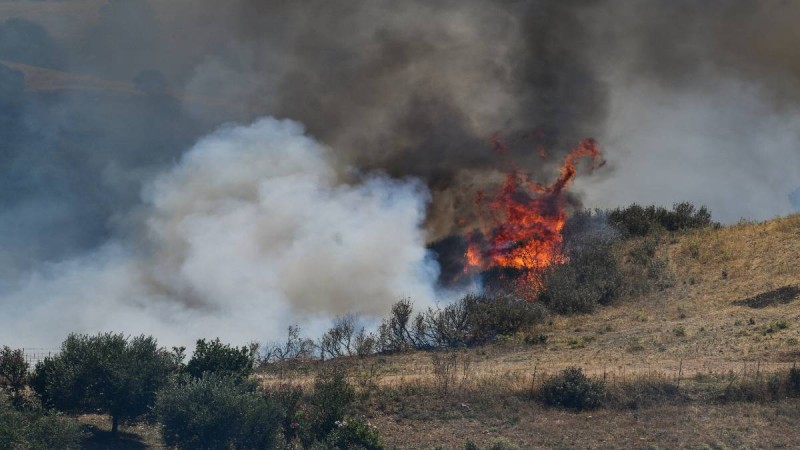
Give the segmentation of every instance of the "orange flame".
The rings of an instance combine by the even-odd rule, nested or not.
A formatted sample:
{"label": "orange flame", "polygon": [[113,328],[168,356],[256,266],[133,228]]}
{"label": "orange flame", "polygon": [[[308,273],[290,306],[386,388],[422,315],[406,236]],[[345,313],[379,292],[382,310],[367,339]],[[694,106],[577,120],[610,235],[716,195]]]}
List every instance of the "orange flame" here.
{"label": "orange flame", "polygon": [[[492,225],[487,229],[472,231],[466,253],[466,271],[485,270],[492,268],[512,268],[522,271],[526,291],[539,291],[541,287],[541,272],[551,265],[565,262],[562,231],[567,220],[566,199],[562,194],[576,176],[576,163],[582,158],[590,158],[592,170],[605,164],[595,139],[586,139],[566,156],[559,178],[550,186],[533,182],[524,174],[514,171],[508,175],[502,188],[488,204]],[[475,203],[482,204],[485,196],[480,192]],[[499,142],[498,137],[494,136],[493,142]]]}

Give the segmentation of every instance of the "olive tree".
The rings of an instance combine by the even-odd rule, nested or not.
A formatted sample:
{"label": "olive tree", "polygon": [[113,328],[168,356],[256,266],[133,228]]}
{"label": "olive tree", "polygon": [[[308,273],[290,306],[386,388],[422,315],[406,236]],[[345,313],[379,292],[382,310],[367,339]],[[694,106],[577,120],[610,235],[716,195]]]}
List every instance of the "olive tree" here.
{"label": "olive tree", "polygon": [[154,404],[156,392],[168,382],[174,366],[174,358],[163,348],[158,347],[156,339],[150,336],[127,337],[121,334],[104,333],[95,336],[72,334],[62,343],[60,354],[49,357],[37,364],[30,383],[45,405],[63,411],[74,411],[99,410],[108,413],[112,420],[112,435],[116,436],[120,422],[132,420],[149,411]]}
{"label": "olive tree", "polygon": [[13,350],[5,345],[0,351],[0,386],[5,385],[11,390],[12,394],[17,395],[24,389],[29,366],[25,360],[23,352],[19,349]]}
{"label": "olive tree", "polygon": [[218,339],[208,341],[201,339],[196,342],[196,348],[185,369],[193,378],[201,378],[206,373],[214,373],[233,376],[241,378],[245,378],[252,373],[255,360],[255,352],[247,347],[234,347],[228,344],[224,344]]}

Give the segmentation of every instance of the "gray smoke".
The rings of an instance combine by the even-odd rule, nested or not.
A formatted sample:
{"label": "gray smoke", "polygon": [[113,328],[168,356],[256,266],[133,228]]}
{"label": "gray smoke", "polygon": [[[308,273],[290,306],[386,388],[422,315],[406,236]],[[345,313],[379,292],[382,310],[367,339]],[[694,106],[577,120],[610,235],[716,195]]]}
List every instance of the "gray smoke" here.
{"label": "gray smoke", "polygon": [[797,130],[800,71],[794,48],[798,33],[795,23],[800,14],[800,5],[785,1],[745,2],[726,0],[698,2],[682,1],[651,3],[619,1],[599,3],[592,17],[603,25],[594,67],[601,73],[609,92],[609,113],[604,131],[597,136],[608,151],[614,174],[593,185],[581,185],[585,202],[594,206],[611,207],[631,202],[669,204],[684,198],[710,207],[716,219],[728,224],[740,219],[761,220],[794,212],[788,195],[800,185],[800,137]]}
{"label": "gray smoke", "polygon": [[96,250],[61,263],[47,265],[3,298],[9,313],[0,317],[0,329],[27,345],[46,345],[74,330],[116,330],[153,333],[167,342],[178,343],[212,334],[238,343],[257,337],[277,338],[288,323],[304,323],[319,331],[315,321],[351,313],[377,318],[402,296],[413,297],[422,308],[436,297],[433,287],[439,271],[435,263],[429,259],[421,226],[428,198],[426,189],[418,183],[372,175],[353,185],[337,183],[328,151],[303,133],[302,126],[294,122],[263,119],[249,126],[226,127],[203,139],[172,168],[160,174],[145,186],[143,204],[130,220],[138,224],[138,236],[111,240]]}
{"label": "gray smoke", "polygon": [[[606,106],[605,93],[596,76],[584,49],[590,38],[577,15],[585,2],[369,1],[342,3],[323,1],[290,2],[241,0],[225,3],[205,2],[209,16],[226,17],[237,39],[199,65],[189,83],[189,89],[207,93],[219,85],[249,109],[297,119],[307,125],[310,132],[334,148],[344,160],[366,170],[382,170],[395,177],[412,176],[422,178],[432,191],[434,205],[427,220],[432,239],[452,233],[455,222],[472,208],[475,191],[486,187],[498,170],[504,172],[514,167],[545,177],[552,165],[583,137],[600,131]],[[510,141],[518,141],[527,132],[538,130],[538,138],[514,146],[514,155],[502,159],[490,151],[489,137],[501,129]],[[547,146],[554,158],[545,165],[538,156],[537,145]]]}
{"label": "gray smoke", "polygon": [[[470,227],[475,192],[492,188],[509,169],[523,170],[542,182],[551,182],[564,154],[586,136],[599,139],[609,164],[592,176],[579,176],[574,189],[587,207],[613,207],[632,202],[668,204],[685,200],[708,205],[718,220],[761,219],[793,210],[789,195],[800,186],[797,114],[799,64],[793,52],[800,7],[790,2],[581,0],[305,1],[275,0],[90,0],[0,2],[0,273],[0,321],[7,326],[12,310],[32,324],[55,322],[68,310],[76,331],[146,330],[182,341],[200,334],[262,339],[274,337],[288,320],[318,320],[350,310],[379,315],[396,296],[409,295],[422,304],[435,300],[431,266],[423,245]],[[258,117],[289,118],[304,125],[308,136],[295,131],[290,142],[319,142],[320,156],[304,158],[298,173],[316,174],[316,182],[285,190],[271,203],[260,187],[287,181],[280,162],[293,156],[272,149],[282,126]],[[225,141],[230,165],[215,161],[196,162],[209,141]],[[236,137],[243,133],[262,137],[267,152],[247,162],[248,145]],[[512,150],[502,155],[491,151],[490,136],[499,131]],[[337,244],[303,258],[290,252],[320,244],[314,237]],[[25,334],[30,341],[61,340],[62,328],[49,326],[53,333]],[[233,309],[268,311],[278,318],[271,322]],[[318,209],[327,218],[317,222],[307,216]],[[382,237],[368,231],[396,225]],[[395,212],[385,203],[405,199]],[[255,125],[236,128],[222,126],[231,122]],[[549,150],[549,159],[539,158],[539,147]]]}

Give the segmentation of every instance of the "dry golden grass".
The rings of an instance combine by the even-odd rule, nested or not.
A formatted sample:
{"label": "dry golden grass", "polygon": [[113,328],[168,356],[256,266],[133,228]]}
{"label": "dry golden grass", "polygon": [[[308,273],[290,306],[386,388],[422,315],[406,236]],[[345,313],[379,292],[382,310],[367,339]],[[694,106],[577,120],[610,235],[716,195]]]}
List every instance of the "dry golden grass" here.
{"label": "dry golden grass", "polygon": [[[547,344],[525,345],[523,336],[515,336],[494,345],[459,351],[452,383],[445,393],[435,371],[430,352],[417,352],[347,361],[355,380],[370,378],[363,374],[372,373],[376,399],[367,410],[391,448],[462,448],[468,439],[483,445],[501,436],[525,448],[760,448],[768,446],[791,448],[800,447],[800,433],[786,431],[800,415],[800,401],[739,404],[720,402],[726,387],[746,380],[757,380],[792,366],[800,354],[800,301],[754,309],[733,303],[783,286],[800,285],[800,215],[759,223],[742,223],[727,228],[702,230],[662,237],[656,254],[665,260],[674,284],[671,288],[624,300],[586,316],[554,317],[552,322],[532,331],[548,335]],[[569,366],[578,366],[591,375],[604,378],[617,406],[578,414],[548,409],[528,400],[540,382]],[[263,374],[266,385],[291,380],[309,386],[316,371],[311,367],[301,373]],[[625,401],[638,391],[662,403],[638,405],[636,410],[624,409]],[[662,398],[652,392],[652,387],[680,385],[680,394]]]}
{"label": "dry golden grass", "polygon": [[[490,417],[461,414],[459,418],[416,420],[400,420],[392,416],[379,416],[373,419],[389,448],[430,448],[463,449],[468,439],[484,447],[500,437],[525,449],[604,448],[610,449],[627,448],[651,449],[800,448],[800,434],[794,432],[800,412],[800,403],[793,400],[769,405],[763,404],[747,405],[746,409],[739,405],[707,405],[697,406],[667,405],[657,408],[632,411],[602,410],[579,414],[543,408],[527,402],[509,404],[505,413]],[[454,404],[453,409],[466,409]]]}

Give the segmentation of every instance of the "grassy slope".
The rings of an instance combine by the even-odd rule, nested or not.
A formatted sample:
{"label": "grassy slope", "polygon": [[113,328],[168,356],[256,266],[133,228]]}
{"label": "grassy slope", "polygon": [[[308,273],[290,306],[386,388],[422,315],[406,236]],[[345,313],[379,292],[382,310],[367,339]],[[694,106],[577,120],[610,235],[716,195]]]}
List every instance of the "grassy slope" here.
{"label": "grassy slope", "polygon": [[[491,356],[476,354],[475,370],[492,372],[505,371],[531,371],[534,366],[551,371],[572,365],[582,366],[590,372],[610,374],[645,370],[676,374],[683,360],[682,373],[690,375],[709,370],[716,371],[740,370],[746,365],[761,364],[762,369],[790,365],[797,360],[800,336],[800,302],[755,309],[732,303],[783,286],[800,284],[800,215],[756,224],[742,224],[717,230],[705,230],[663,238],[657,253],[667,256],[675,287],[638,298],[625,299],[612,306],[598,309],[596,314],[558,318],[540,330],[550,336],[545,346],[504,345]],[[786,321],[787,329],[764,334],[769,325],[778,321]],[[426,360],[423,355],[405,356],[416,368]]]}
{"label": "grassy slope", "polygon": [[[720,403],[712,399],[731,379],[746,380],[792,366],[800,349],[800,301],[756,309],[732,303],[783,286],[800,284],[800,215],[756,224],[741,224],[717,230],[703,230],[663,238],[657,254],[668,259],[674,287],[641,297],[625,299],[590,315],[559,317],[539,330],[550,337],[545,345],[525,345],[520,338],[460,353],[456,370],[459,385],[446,395],[437,387],[430,353],[421,352],[362,360],[360,379],[369,368],[380,374],[373,379],[381,386],[364,412],[380,427],[387,443],[401,448],[462,447],[468,439],[485,444],[500,436],[528,448],[630,448],[634,447],[697,448],[703,445],[720,448],[800,447],[800,434],[790,425],[800,417],[800,402],[793,400],[769,403]],[[533,383],[568,366],[579,366],[622,390],[638,380],[680,380],[685,399],[664,403],[652,402],[631,410],[624,407],[577,414],[544,408],[524,398]],[[310,375],[294,373],[284,375],[296,382],[310,382]],[[770,325],[783,320],[787,328],[766,332]]]}

